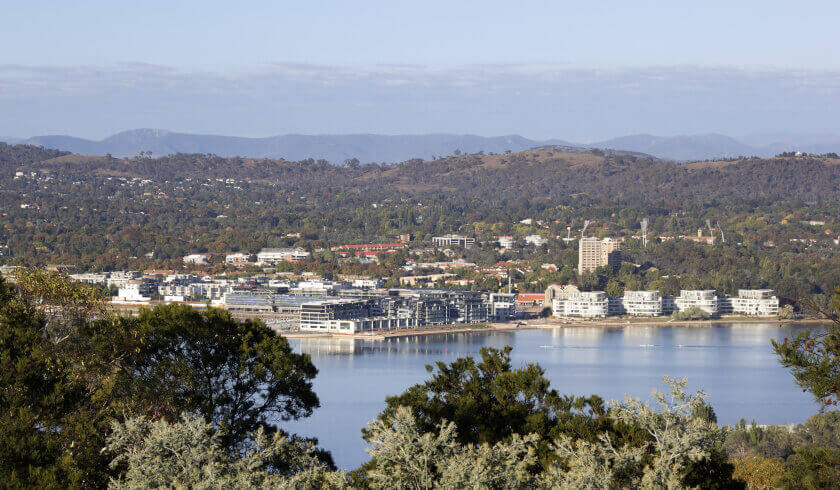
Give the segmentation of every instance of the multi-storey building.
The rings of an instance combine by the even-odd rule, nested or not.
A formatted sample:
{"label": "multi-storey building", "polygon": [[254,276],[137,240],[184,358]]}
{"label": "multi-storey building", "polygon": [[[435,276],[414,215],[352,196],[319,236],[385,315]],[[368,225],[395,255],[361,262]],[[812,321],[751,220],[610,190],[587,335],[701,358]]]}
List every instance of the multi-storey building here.
{"label": "multi-storey building", "polygon": [[724,314],[729,313],[741,315],[760,316],[774,316],[778,315],[779,305],[779,299],[774,295],[772,290],[766,289],[753,290],[739,289],[737,298],[724,295],[718,297],[719,313]]}
{"label": "multi-storey building", "polygon": [[606,238],[602,240],[594,237],[585,237],[580,239],[579,246],[579,263],[578,270],[579,274],[593,271],[597,268],[603,266],[609,266],[616,268],[620,266],[621,258],[620,245],[618,241],[610,238]]}
{"label": "multi-storey building", "polygon": [[475,243],[475,238],[467,237],[455,234],[448,234],[443,236],[433,237],[432,240],[434,245],[439,248],[450,247],[459,247],[467,249],[471,248]]}
{"label": "multi-storey building", "polygon": [[306,259],[310,256],[309,252],[301,248],[263,248],[257,254],[257,265],[274,265],[280,262],[298,262]]}
{"label": "multi-storey building", "polygon": [[625,291],[621,301],[621,306],[624,314],[635,316],[659,316],[663,314],[663,310],[662,295],[657,291]]}
{"label": "multi-storey building", "polygon": [[548,239],[536,234],[524,237],[525,242],[530,245],[537,247],[539,247],[548,243]]}
{"label": "multi-storey building", "polygon": [[507,249],[513,248],[515,244],[515,239],[511,236],[500,236],[496,238],[500,248]]}
{"label": "multi-storey building", "polygon": [[302,303],[300,309],[300,328],[304,330],[343,333],[352,333],[388,329],[410,328],[416,326],[414,318],[406,317],[384,316],[377,302],[373,300],[331,299],[314,302]]}
{"label": "multi-storey building", "polygon": [[198,265],[207,264],[211,254],[201,253],[198,254],[191,254],[184,256],[182,260],[184,264],[189,264]]}
{"label": "multi-storey building", "polygon": [[247,266],[250,262],[250,255],[245,253],[232,253],[226,255],[225,260],[225,264],[237,267]]}
{"label": "multi-storey building", "polygon": [[138,271],[116,271],[111,273],[110,272],[106,283],[108,287],[115,287],[120,288],[128,285],[131,281],[136,279],[140,277],[141,273]]}
{"label": "multi-storey building", "polygon": [[137,280],[119,288],[116,300],[124,302],[147,302],[151,300],[151,296],[155,291],[154,284],[150,282]]}
{"label": "multi-storey building", "polygon": [[489,308],[488,315],[492,320],[499,321],[506,321],[514,317],[515,311],[516,293],[490,293],[488,300],[488,304]]}
{"label": "multi-storey building", "polygon": [[697,307],[713,316],[718,314],[718,298],[714,290],[681,290],[680,296],[674,298],[674,311],[682,311],[692,307]]}
{"label": "multi-storey building", "polygon": [[82,273],[80,274],[72,274],[68,276],[72,279],[83,283],[94,284],[105,284],[108,278],[108,273]]}
{"label": "multi-storey building", "polygon": [[553,302],[553,312],[554,316],[563,317],[573,317],[592,318],[605,317],[609,315],[609,299],[604,291],[593,291],[591,292],[581,292],[571,293],[567,299],[555,299]]}

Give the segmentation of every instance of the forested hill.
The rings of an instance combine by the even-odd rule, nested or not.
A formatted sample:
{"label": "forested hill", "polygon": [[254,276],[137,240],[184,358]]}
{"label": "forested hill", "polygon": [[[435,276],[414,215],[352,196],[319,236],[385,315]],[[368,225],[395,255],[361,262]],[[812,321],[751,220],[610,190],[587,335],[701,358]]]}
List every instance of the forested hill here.
{"label": "forested hill", "polygon": [[227,158],[202,154],[179,154],[158,158],[137,158],[87,157],[22,145],[1,145],[0,164],[5,171],[27,170],[79,177],[128,177],[154,180],[203,179],[230,179],[262,183],[315,194],[334,193],[364,194],[374,198],[411,195],[453,196],[491,200],[523,197],[565,200],[572,194],[585,194],[596,200],[635,199],[644,200],[681,199],[703,202],[724,198],[815,201],[823,199],[840,200],[840,160],[835,158],[801,157],[737,160],[680,165],[636,154],[616,153],[608,154],[598,151],[572,153],[565,147],[550,147],[510,154],[452,156],[432,161],[414,160],[392,165],[332,165],[324,161]]}
{"label": "forested hill", "polygon": [[8,168],[12,168],[17,165],[22,165],[40,162],[61,156],[70,154],[69,152],[51,149],[46,149],[40,146],[24,145],[9,145],[0,141],[0,164],[4,169]]}

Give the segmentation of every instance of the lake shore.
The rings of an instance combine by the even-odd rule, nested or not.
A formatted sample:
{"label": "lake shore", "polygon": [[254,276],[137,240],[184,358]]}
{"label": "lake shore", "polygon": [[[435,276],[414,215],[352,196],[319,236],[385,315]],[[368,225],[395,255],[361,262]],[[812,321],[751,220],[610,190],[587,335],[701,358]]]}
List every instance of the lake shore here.
{"label": "lake shore", "polygon": [[349,338],[371,341],[398,338],[467,333],[483,333],[497,331],[506,331],[579,327],[605,327],[609,328],[628,327],[670,327],[675,326],[705,328],[713,325],[772,324],[780,326],[790,325],[815,326],[826,325],[832,322],[826,319],[799,319],[785,320],[774,318],[736,317],[726,317],[704,320],[688,320],[678,321],[664,317],[660,319],[652,318],[624,318],[589,320],[570,320],[550,318],[536,319],[521,322],[493,323],[477,325],[459,324],[436,327],[349,334],[291,331],[279,333],[287,339],[318,338]]}

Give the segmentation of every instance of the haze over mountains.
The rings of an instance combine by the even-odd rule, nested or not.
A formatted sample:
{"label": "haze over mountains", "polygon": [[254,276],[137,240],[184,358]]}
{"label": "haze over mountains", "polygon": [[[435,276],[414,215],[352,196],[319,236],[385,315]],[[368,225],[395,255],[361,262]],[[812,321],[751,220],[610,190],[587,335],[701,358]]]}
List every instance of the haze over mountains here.
{"label": "haze over mountains", "polygon": [[515,152],[546,145],[556,145],[619,150],[644,153],[660,158],[680,161],[701,160],[742,156],[772,156],[785,151],[799,151],[814,153],[840,152],[840,136],[828,134],[758,134],[739,140],[719,134],[690,135],[666,137],[647,135],[634,135],[585,144],[573,143],[556,139],[539,141],[516,135],[489,137],[450,134],[400,135],[353,134],[343,135],[285,135],[261,138],[255,138],[179,133],[155,129],[138,129],[121,132],[99,141],[60,135],[40,136],[24,139],[6,138],[8,142],[32,144],[87,155],[133,156],[148,150],[157,156],[178,153],[210,153],[225,157],[236,156],[249,157],[284,158],[288,160],[323,159],[337,164],[354,157],[362,162],[398,162],[414,158],[431,159],[436,156],[450,155],[457,150],[466,153],[487,152],[502,153],[508,150]]}

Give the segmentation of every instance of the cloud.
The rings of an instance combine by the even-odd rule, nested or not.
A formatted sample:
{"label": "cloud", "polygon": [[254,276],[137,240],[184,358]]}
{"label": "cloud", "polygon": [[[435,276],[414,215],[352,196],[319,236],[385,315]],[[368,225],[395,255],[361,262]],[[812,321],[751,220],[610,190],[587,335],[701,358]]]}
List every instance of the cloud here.
{"label": "cloud", "polygon": [[833,116],[840,108],[840,71],[747,70],[728,67],[704,68],[688,66],[617,69],[581,69],[560,65],[502,64],[437,67],[421,65],[374,65],[361,67],[276,63],[236,71],[186,70],[141,63],[127,63],[110,66],[79,66],[75,67],[0,65],[0,112],[15,116],[0,122],[0,133],[23,136],[61,130],[80,136],[102,136],[133,127],[162,127],[183,131],[197,131],[257,136],[290,132],[326,133],[373,132],[385,133],[466,132],[491,135],[517,133],[539,138],[555,137],[584,140],[641,132],[668,134],[717,131],[738,134],[760,131],[839,131]]}

